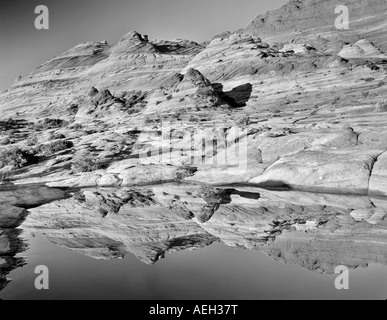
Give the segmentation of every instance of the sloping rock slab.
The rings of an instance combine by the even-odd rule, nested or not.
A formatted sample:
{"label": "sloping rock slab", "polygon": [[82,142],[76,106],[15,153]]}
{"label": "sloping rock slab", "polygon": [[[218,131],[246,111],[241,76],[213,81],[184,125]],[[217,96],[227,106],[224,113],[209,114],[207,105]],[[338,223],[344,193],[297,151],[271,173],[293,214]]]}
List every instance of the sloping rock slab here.
{"label": "sloping rock slab", "polygon": [[370,181],[369,190],[371,194],[386,195],[387,195],[387,153],[383,153],[378,159],[375,164],[372,173]]}
{"label": "sloping rock slab", "polygon": [[256,184],[275,187],[287,187],[299,189],[307,189],[310,191],[319,191],[364,194],[368,193],[369,181],[373,165],[380,151],[375,150],[345,149],[311,150],[303,151],[293,155],[285,156],[271,166],[261,175],[249,181],[252,184]]}

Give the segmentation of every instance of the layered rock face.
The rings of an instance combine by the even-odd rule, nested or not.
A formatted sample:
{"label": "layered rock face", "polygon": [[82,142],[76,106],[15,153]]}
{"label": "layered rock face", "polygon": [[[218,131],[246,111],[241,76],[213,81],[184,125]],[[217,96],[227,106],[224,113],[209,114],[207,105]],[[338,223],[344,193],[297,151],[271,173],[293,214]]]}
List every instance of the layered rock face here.
{"label": "layered rock face", "polygon": [[[276,259],[298,264],[316,271],[331,272],[334,265],[362,266],[369,262],[385,263],[387,174],[386,170],[387,132],[386,2],[378,0],[357,1],[306,0],[291,1],[280,9],[258,17],[243,31],[218,35],[205,46],[185,40],[164,41],[152,40],[136,32],[129,32],[115,46],[103,42],[82,44],[49,61],[0,95],[1,122],[0,178],[9,185],[38,184],[53,187],[79,188],[79,193],[60,197],[33,209],[23,226],[46,236],[53,242],[97,258],[113,258],[132,253],[145,263],[152,263],[169,252],[206,246],[216,241],[232,246],[264,250]],[[335,8],[342,3],[350,9],[350,26],[348,30],[337,30]],[[25,206],[4,202],[8,214],[0,220],[11,229]],[[157,184],[180,182],[179,186]],[[203,185],[214,185],[203,191]]]}
{"label": "layered rock face", "polygon": [[343,265],[354,268],[365,267],[370,263],[387,264],[387,258],[385,253],[387,248],[386,201],[365,196],[343,196],[292,191],[270,191],[256,188],[240,187],[225,189],[191,185],[164,184],[159,186],[115,189],[107,188],[80,190],[71,198],[49,203],[30,210],[31,213],[23,224],[23,228],[44,236],[54,243],[97,259],[113,259],[132,254],[144,263],[153,264],[168,254],[182,250],[194,250],[210,245],[215,242],[229,246],[253,250],[263,250],[275,259],[283,262],[296,264],[316,272],[333,273],[336,266]]}
{"label": "layered rock face", "polygon": [[[354,41],[357,39],[367,39],[378,44],[382,50],[387,50],[387,43],[385,35],[386,27],[385,23],[387,4],[382,0],[368,0],[364,1],[352,0],[339,1],[337,0],[291,0],[281,8],[256,17],[242,32],[249,34],[255,34],[261,37],[266,41],[274,41],[281,42],[288,40],[307,40],[319,42],[332,41]],[[341,11],[336,12],[336,8],[345,5],[349,10],[349,30],[337,32],[335,22]]]}
{"label": "layered rock face", "polygon": [[[0,104],[4,117],[17,115],[19,119],[10,142],[17,146],[24,145],[27,135],[36,134],[37,143],[47,143],[56,136],[66,137],[74,147],[42,158],[27,171],[17,169],[13,175],[19,183],[49,182],[54,186],[126,185],[176,180],[180,178],[211,183],[246,183],[275,186],[284,185],[294,188],[311,188],[317,191],[387,194],[385,176],[377,161],[387,148],[385,137],[385,99],[386,73],[383,44],[372,37],[384,28],[379,16],[383,16],[384,1],[349,2],[351,27],[346,31],[326,27],[334,1],[292,1],[278,10],[256,19],[240,34],[225,34],[216,38],[205,47],[186,40],[164,41],[150,40],[136,32],[126,34],[116,46],[104,42],[82,44],[46,63],[0,96]],[[104,169],[92,173],[73,175],[72,164],[83,157],[86,151],[101,162]],[[61,119],[63,125],[36,130],[41,120],[48,117]],[[293,25],[308,26],[306,34],[296,35],[290,32]],[[360,20],[373,32],[361,33]],[[342,40],[343,33],[356,34],[352,39]],[[270,41],[277,36],[283,36],[283,43]],[[182,175],[181,166],[191,169]],[[379,171],[372,177],[374,167]],[[278,22],[269,29],[268,24]]]}
{"label": "layered rock face", "polygon": [[175,42],[163,41],[150,42],[137,32],[131,32],[123,37],[117,45],[110,45],[106,42],[85,43],[77,46],[47,62],[29,75],[22,79],[9,90],[1,94],[0,102],[4,117],[14,117],[17,111],[21,116],[31,118],[57,115],[63,117],[69,116],[66,112],[71,103],[76,102],[87,94],[92,86],[100,88],[108,88],[115,91],[124,90],[131,91],[141,89],[151,90],[158,87],[161,82],[170,75],[181,70],[203,47],[195,43],[183,40],[179,40]]}

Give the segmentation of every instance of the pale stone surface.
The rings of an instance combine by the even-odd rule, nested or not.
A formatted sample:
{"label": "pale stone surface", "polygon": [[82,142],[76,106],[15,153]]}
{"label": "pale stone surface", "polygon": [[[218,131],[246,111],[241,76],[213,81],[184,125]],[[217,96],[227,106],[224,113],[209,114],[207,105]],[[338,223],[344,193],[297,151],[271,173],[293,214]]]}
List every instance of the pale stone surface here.
{"label": "pale stone surface", "polygon": [[[58,100],[47,102],[47,107],[24,110],[21,106],[20,112],[27,116],[31,111],[36,118],[47,115],[47,109],[53,115],[74,121],[82,128],[75,130],[70,126],[37,133],[41,141],[47,140],[52,132],[64,135],[74,143],[74,147],[50,158],[13,175],[16,183],[47,183],[51,186],[115,186],[157,182],[179,178],[174,172],[182,166],[197,166],[198,172],[190,179],[216,184],[245,182],[260,175],[264,170],[285,157],[322,147],[328,148],[326,157],[331,163],[337,148],[354,149],[348,153],[368,153],[356,148],[359,141],[370,150],[387,147],[380,135],[385,125],[382,113],[375,113],[368,103],[379,99],[386,92],[380,84],[386,76],[385,71],[375,71],[362,64],[356,67],[320,54],[309,45],[288,43],[280,50],[263,43],[259,38],[247,35],[236,35],[215,39],[205,48],[190,42],[166,43],[170,50],[169,54],[158,55],[158,42],[150,42],[137,33],[132,32],[122,38],[116,46],[90,43],[78,46],[33,72],[35,82],[49,70],[62,66],[61,76],[73,72],[68,59],[79,54],[85,56],[83,68],[88,68],[87,77],[80,74],[77,79],[77,88],[71,101],[60,100],[62,94],[69,97],[68,86],[47,88],[44,99],[50,99],[53,94]],[[132,57],[138,62],[131,72],[140,72],[148,77],[147,88],[134,85],[135,90],[129,93],[119,89],[111,77],[109,86],[103,74],[110,72],[116,77],[124,77],[130,68],[119,69],[117,64],[132,63],[119,57]],[[220,137],[229,143],[235,139],[235,149],[245,149],[243,135],[236,133],[236,127],[247,132],[249,139],[246,153],[234,157],[232,146],[220,144],[216,156],[229,159],[227,164],[219,163],[207,153],[203,159],[202,138]],[[24,83],[22,87],[15,87],[0,97],[0,104],[7,105],[12,101],[30,106],[35,96],[34,87]],[[94,158],[106,163],[106,169],[88,173],[74,175],[71,169],[74,161],[82,159],[84,152],[91,151]],[[344,186],[348,192],[366,191],[367,169],[363,176]],[[151,69],[150,54],[166,62],[153,78]],[[169,58],[186,59],[179,70],[169,70]],[[349,106],[346,100],[354,92],[366,91],[360,100],[354,95]],[[88,96],[91,87],[106,87],[109,91],[94,92],[92,97]],[[86,57],[89,50],[98,50],[105,56],[95,57]],[[161,166],[177,166],[176,170],[167,167],[164,174]],[[76,113],[71,119],[72,106],[77,106]],[[332,182],[320,181],[323,189]],[[301,47],[308,49],[300,56],[298,51]],[[112,63],[116,68],[107,70],[107,65]],[[139,165],[150,168],[133,169]],[[158,79],[154,86],[151,79]],[[89,80],[83,85],[83,78]],[[374,80],[362,82],[365,78]],[[65,102],[70,108],[63,108]]]}
{"label": "pale stone surface", "polygon": [[[344,41],[351,41],[355,42],[365,37],[365,36],[385,50],[387,49],[384,33],[386,29],[385,21],[387,4],[384,0],[369,0],[361,2],[359,6],[359,0],[348,0],[344,2],[337,0],[325,0],[321,1],[309,0],[291,0],[279,9],[257,16],[242,32],[259,36],[265,41],[278,42],[290,39],[299,39],[305,42],[313,44],[311,41],[318,43],[327,39],[331,39],[336,41],[336,49],[341,49],[340,44]],[[335,22],[339,14],[335,14],[335,8],[340,5],[346,5],[349,9],[349,14],[350,28],[344,32],[338,31],[335,27]]]}
{"label": "pale stone surface", "polygon": [[332,191],[340,193],[359,193],[364,194],[368,192],[369,179],[374,160],[380,151],[366,151],[359,149],[357,153],[351,150],[334,150],[324,149],[316,151],[304,151],[288,156],[282,158],[271,166],[261,175],[249,181],[251,183],[269,186],[288,186],[294,188],[306,188],[312,191],[324,190],[328,192]]}
{"label": "pale stone surface", "polygon": [[374,194],[378,194],[387,196],[387,154],[386,152],[381,155],[378,158],[375,164],[374,165],[370,181],[369,189],[370,193]]}
{"label": "pale stone surface", "polygon": [[387,59],[387,55],[385,54],[380,50],[375,47],[370,41],[363,39],[352,45],[348,45],[344,46],[342,50],[338,53],[339,56],[346,59],[361,58],[368,58]]}

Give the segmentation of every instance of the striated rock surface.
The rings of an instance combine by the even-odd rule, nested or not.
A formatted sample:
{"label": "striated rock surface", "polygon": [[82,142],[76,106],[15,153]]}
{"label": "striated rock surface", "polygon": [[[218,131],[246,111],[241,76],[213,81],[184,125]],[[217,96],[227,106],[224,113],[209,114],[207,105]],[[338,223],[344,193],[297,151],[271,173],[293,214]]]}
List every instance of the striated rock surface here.
{"label": "striated rock surface", "polygon": [[332,150],[304,151],[291,156],[287,156],[282,158],[271,166],[261,175],[249,181],[252,183],[270,186],[286,186],[300,189],[305,188],[316,191],[326,189],[326,191],[342,193],[357,193],[364,194],[368,193],[369,184],[371,173],[375,160],[381,151],[368,151],[359,148],[358,150],[342,150],[338,151]]}
{"label": "striated rock surface", "polygon": [[133,254],[144,263],[151,264],[156,262],[167,254],[182,250],[198,249],[217,242],[230,246],[254,250],[262,250],[281,262],[296,264],[313,271],[332,274],[337,265],[346,265],[353,268],[364,267],[371,263],[387,264],[387,257],[385,253],[387,248],[386,199],[354,195],[317,194],[297,191],[272,191],[249,187],[218,188],[181,184],[165,184],[157,186],[115,189],[107,188],[78,190],[71,198],[55,201],[30,210],[30,214],[23,224],[23,228],[46,237],[54,243],[97,259],[110,259],[121,258],[128,254]]}
{"label": "striated rock surface", "polygon": [[[53,59],[0,95],[4,133],[2,151],[14,147],[30,148],[39,157],[14,165],[5,159],[0,173],[18,183],[46,183],[51,186],[122,186],[173,181],[184,179],[214,184],[231,183],[249,183],[269,184],[283,178],[285,185],[295,188],[307,188],[367,194],[370,184],[382,194],[386,194],[384,174],[372,179],[374,159],[387,150],[384,134],[385,128],[386,71],[383,44],[376,35],[383,27],[380,18],[384,2],[370,0],[360,5],[350,1],[353,25],[348,32],[323,27],[331,18],[333,1],[293,1],[266,17],[258,17],[241,34],[225,33],[214,38],[206,47],[187,40],[159,41],[132,31],[121,38],[118,44],[110,45],[104,42],[82,44]],[[305,25],[318,16],[310,28],[296,37],[291,31],[291,25]],[[360,14],[372,32],[360,33]],[[342,41],[343,34],[357,35]],[[278,36],[285,40],[275,42],[271,41]],[[371,3],[381,10],[369,9]],[[60,145],[59,138],[69,141]],[[278,21],[268,28],[267,23]],[[5,120],[12,115],[12,122]]]}
{"label": "striated rock surface", "polygon": [[363,39],[358,41],[352,45],[348,45],[344,46],[342,50],[337,54],[341,57],[345,59],[387,59],[387,55],[383,53],[380,49],[376,48],[374,44],[368,40]]}
{"label": "striated rock surface", "polygon": [[[99,41],[81,44],[47,62],[0,94],[0,178],[3,188],[0,192],[0,229],[1,241],[0,266],[5,274],[16,265],[11,243],[17,243],[18,236],[10,238],[10,232],[24,220],[22,227],[45,236],[54,243],[98,259],[121,258],[131,253],[148,265],[174,251],[203,248],[217,241],[229,246],[264,251],[277,260],[298,265],[317,272],[332,272],[335,265],[343,264],[356,268],[372,263],[386,264],[387,127],[387,79],[386,4],[384,0],[348,1],[322,0],[293,0],[279,9],[257,17],[244,29],[238,32],[225,32],[202,44],[184,40],[153,40],[136,32],[129,32],[114,45]],[[336,5],[346,4],[350,10],[350,30],[337,30],[334,26]]]}
{"label": "striated rock surface", "polygon": [[196,43],[183,40],[164,43],[158,41],[154,43],[147,41],[137,32],[131,32],[123,37],[117,45],[110,45],[105,42],[85,43],[77,46],[49,61],[37,69],[28,76],[22,79],[9,90],[4,92],[0,96],[0,103],[4,118],[14,116],[17,111],[24,117],[42,117],[56,114],[62,117],[68,117],[67,110],[72,103],[78,103],[93,86],[100,88],[108,88],[112,91],[128,91],[142,89],[150,90],[157,87],[164,79],[183,68],[202,47]]}
{"label": "striated rock surface", "polygon": [[[380,45],[380,48],[386,50],[387,46],[386,38],[382,35],[386,30],[385,22],[387,5],[384,0],[368,0],[364,1],[352,0],[341,1],[337,0],[291,0],[279,9],[271,11],[265,14],[257,16],[243,31],[244,33],[255,34],[261,37],[265,40],[277,41],[306,39],[319,42],[331,39],[335,41],[347,41],[365,38]],[[339,33],[335,26],[336,20],[342,12],[336,13],[336,7],[344,5],[349,9],[349,29]]]}
{"label": "striated rock surface", "polygon": [[387,155],[385,152],[379,156],[376,161],[373,168],[373,172],[371,177],[370,180],[369,191],[374,194],[377,194],[386,196],[387,194],[386,192],[387,188],[386,184],[387,182]]}

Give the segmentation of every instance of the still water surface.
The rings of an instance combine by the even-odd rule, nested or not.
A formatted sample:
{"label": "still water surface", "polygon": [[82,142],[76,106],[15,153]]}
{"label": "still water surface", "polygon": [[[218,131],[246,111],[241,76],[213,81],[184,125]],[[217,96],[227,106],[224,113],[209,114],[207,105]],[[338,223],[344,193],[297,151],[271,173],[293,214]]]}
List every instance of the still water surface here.
{"label": "still water surface", "polygon": [[[12,281],[0,292],[0,298],[5,300],[10,299],[380,299],[385,300],[387,296],[387,266],[372,265],[364,269],[350,270],[350,290],[335,290],[334,282],[337,275],[323,275],[306,270],[298,266],[276,262],[261,252],[233,248],[217,243],[199,250],[193,251],[188,250],[167,254],[166,258],[153,265],[147,265],[141,262],[133,255],[128,255],[123,259],[104,261],[95,260],[83,255],[53,244],[43,237],[33,236],[26,232],[24,236],[29,244],[29,249],[19,255],[27,258],[27,265],[12,271],[8,276]],[[34,271],[37,265],[46,265],[49,269],[49,290],[36,290],[34,286],[36,275]]]}

